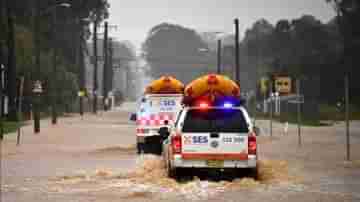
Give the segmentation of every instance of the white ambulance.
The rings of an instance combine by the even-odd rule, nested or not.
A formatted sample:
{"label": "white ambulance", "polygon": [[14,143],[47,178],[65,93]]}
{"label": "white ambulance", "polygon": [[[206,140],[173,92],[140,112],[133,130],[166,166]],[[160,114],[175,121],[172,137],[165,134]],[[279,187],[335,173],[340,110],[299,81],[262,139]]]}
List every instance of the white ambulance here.
{"label": "white ambulance", "polygon": [[183,94],[144,94],[138,102],[138,110],[136,114],[136,119],[137,133],[136,131],[137,148],[138,154],[143,153],[148,153],[161,154],[162,145],[162,141],[159,135],[159,131],[160,127],[164,126],[167,120],[168,124],[173,124],[175,118],[182,107]]}

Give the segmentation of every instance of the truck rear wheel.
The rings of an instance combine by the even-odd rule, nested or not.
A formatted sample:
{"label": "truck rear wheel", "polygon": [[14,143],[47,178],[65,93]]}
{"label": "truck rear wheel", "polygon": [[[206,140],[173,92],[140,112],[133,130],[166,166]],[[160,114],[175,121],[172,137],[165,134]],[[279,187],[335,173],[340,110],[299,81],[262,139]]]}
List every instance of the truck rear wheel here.
{"label": "truck rear wheel", "polygon": [[152,154],[161,155],[162,151],[162,144],[160,136],[150,136],[145,139],[145,143],[143,144],[144,152],[144,153],[148,153]]}
{"label": "truck rear wheel", "polygon": [[253,168],[249,168],[248,171],[248,176],[254,179],[255,180],[259,179],[258,178],[258,171],[257,167]]}
{"label": "truck rear wheel", "polygon": [[152,143],[137,143],[137,154],[152,154],[161,155],[162,151],[161,145]]}
{"label": "truck rear wheel", "polygon": [[175,179],[176,180],[180,179],[180,175],[179,168],[171,168],[170,164],[168,162],[166,168],[166,169],[168,177],[171,178]]}
{"label": "truck rear wheel", "polygon": [[145,144],[143,143],[137,143],[137,154],[141,154],[145,153]]}

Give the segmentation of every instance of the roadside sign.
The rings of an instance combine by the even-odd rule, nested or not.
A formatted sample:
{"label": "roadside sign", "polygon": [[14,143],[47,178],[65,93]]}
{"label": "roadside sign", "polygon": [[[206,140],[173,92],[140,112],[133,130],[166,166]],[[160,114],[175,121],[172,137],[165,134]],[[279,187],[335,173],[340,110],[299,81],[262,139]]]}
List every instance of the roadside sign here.
{"label": "roadside sign", "polygon": [[279,76],[275,78],[275,87],[276,91],[281,93],[282,94],[287,94],[291,93],[292,89],[292,85],[291,84],[292,82],[290,77],[280,76]]}
{"label": "roadside sign", "polygon": [[301,96],[297,96],[294,100],[289,100],[288,103],[295,104],[303,104],[304,102],[304,96],[303,95],[299,95]]}
{"label": "roadside sign", "polygon": [[79,91],[78,94],[79,97],[84,97],[85,96],[85,92],[83,91]]}
{"label": "roadside sign", "polygon": [[260,90],[262,94],[265,94],[267,92],[268,88],[269,82],[268,78],[264,77],[262,79],[261,77],[260,84]]}
{"label": "roadside sign", "polygon": [[36,81],[35,82],[33,90],[33,93],[35,93],[39,94],[43,92],[41,81],[38,80]]}
{"label": "roadside sign", "polygon": [[292,100],[288,101],[288,103],[295,104],[300,104],[298,103],[302,104],[305,103],[303,101],[295,100]]}

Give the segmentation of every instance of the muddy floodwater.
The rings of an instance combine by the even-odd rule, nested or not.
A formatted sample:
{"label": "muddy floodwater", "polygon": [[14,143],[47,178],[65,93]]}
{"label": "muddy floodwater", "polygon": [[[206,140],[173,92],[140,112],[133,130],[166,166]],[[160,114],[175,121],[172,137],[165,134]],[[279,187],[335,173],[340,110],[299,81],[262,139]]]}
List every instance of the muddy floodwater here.
{"label": "muddy floodwater", "polygon": [[1,145],[1,202],[89,202],[150,201],[252,201],[256,202],[265,201],[289,201],[294,202],[311,201],[315,202],[360,201],[360,138],[355,134],[360,134],[360,123],[356,122],[352,123],[352,161],[344,161],[345,152],[344,148],[343,127],[342,123],[332,126],[315,128],[303,127],[303,147],[298,147],[297,141],[296,126],[290,126],[289,134],[285,135],[281,132],[281,124],[274,123],[274,137],[269,137],[266,133],[267,121],[258,121],[259,126],[263,127],[263,136],[258,137],[259,147],[258,175],[255,179],[246,174],[238,176],[232,176],[227,173],[218,172],[207,177],[201,176],[196,173],[181,178],[177,181],[167,177],[161,156],[151,155],[137,155],[135,148],[135,126],[128,121],[129,111],[119,109],[118,111],[103,113],[96,116],[88,114],[82,119],[76,115],[61,119],[57,126],[50,125],[48,120],[43,120],[41,134],[33,135],[31,125],[23,128],[21,146],[16,147],[16,137],[13,133],[7,136]]}
{"label": "muddy floodwater", "polygon": [[[94,192],[104,190],[116,191],[121,197],[128,198],[141,198],[158,197],[167,198],[176,197],[185,198],[190,200],[205,199],[230,190],[241,189],[246,189],[265,188],[271,185],[282,183],[286,183],[292,186],[296,185],[295,179],[288,176],[287,161],[277,161],[267,160],[259,161],[259,174],[258,179],[248,177],[234,178],[231,180],[225,180],[219,181],[210,178],[206,180],[201,180],[196,176],[186,177],[177,181],[167,177],[162,158],[154,155],[142,155],[136,157],[136,165],[134,170],[123,172],[118,172],[110,168],[106,168],[95,170],[91,172],[79,171],[70,175],[58,176],[48,181],[48,192],[61,193],[79,193]],[[119,152],[112,148],[106,151],[113,152]],[[121,151],[125,150],[122,148],[117,148]]]}

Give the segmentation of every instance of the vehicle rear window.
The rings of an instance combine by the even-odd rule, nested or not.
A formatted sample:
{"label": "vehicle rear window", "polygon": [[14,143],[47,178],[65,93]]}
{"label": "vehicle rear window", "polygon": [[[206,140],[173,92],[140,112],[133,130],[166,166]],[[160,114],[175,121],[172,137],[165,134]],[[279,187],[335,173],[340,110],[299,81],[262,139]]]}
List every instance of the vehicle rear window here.
{"label": "vehicle rear window", "polygon": [[205,110],[197,109],[191,109],[186,115],[182,131],[185,132],[218,132],[241,133],[249,133],[248,125],[244,116],[241,110],[237,109],[209,109]]}

